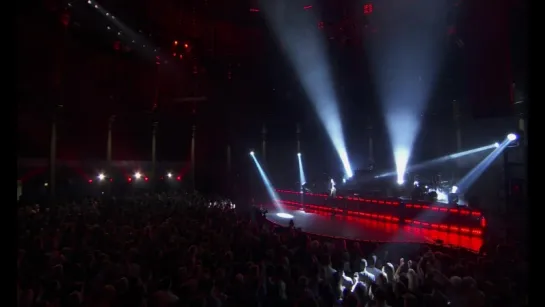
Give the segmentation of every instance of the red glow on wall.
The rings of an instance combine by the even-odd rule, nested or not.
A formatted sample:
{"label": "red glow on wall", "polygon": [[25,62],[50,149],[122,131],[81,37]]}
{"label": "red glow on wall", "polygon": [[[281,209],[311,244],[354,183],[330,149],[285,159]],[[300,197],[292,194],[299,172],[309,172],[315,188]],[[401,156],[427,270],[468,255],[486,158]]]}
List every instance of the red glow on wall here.
{"label": "red glow on wall", "polygon": [[63,12],[63,14],[61,16],[61,22],[65,27],[69,27],[67,26],[69,25],[71,16],[69,12]]}
{"label": "red glow on wall", "polygon": [[367,3],[369,4],[364,4],[363,9],[364,14],[367,15],[371,14],[373,11],[373,4],[371,3]]}
{"label": "red glow on wall", "polygon": [[259,12],[260,10],[256,8],[250,8],[250,12]]}
{"label": "red glow on wall", "polygon": [[306,5],[308,6],[304,6],[304,10],[308,10],[312,8],[312,5]]}

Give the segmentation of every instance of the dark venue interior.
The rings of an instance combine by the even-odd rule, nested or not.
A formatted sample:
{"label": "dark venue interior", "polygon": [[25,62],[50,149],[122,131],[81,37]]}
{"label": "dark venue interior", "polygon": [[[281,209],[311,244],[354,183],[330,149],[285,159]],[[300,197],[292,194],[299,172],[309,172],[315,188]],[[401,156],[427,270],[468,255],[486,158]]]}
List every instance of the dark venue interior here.
{"label": "dark venue interior", "polygon": [[528,11],[526,1],[488,0],[153,0],[41,0],[17,3],[16,25],[17,165],[17,306],[82,307],[245,306],[268,307],[413,307],[447,307],[529,306],[528,215]]}

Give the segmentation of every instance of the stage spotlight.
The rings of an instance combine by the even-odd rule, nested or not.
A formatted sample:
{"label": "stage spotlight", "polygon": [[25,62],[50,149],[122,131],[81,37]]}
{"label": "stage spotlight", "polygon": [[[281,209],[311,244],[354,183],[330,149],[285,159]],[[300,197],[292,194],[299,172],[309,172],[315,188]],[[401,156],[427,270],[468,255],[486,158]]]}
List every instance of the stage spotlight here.
{"label": "stage spotlight", "polygon": [[276,215],[281,218],[288,219],[293,219],[294,217],[293,215],[285,213],[277,213]]}
{"label": "stage spotlight", "polygon": [[300,189],[303,190],[303,186],[306,182],[306,179],[303,166],[302,160],[301,153],[299,153],[297,154],[298,160],[299,173]]}
{"label": "stage spotlight", "polygon": [[[302,87],[336,151],[344,170],[346,177],[351,178],[353,174],[347,150],[338,100],[327,55],[327,45],[322,34],[316,25],[319,21],[316,15],[300,10],[287,9],[284,1],[261,1],[261,9],[270,28],[280,42],[298,77]],[[290,20],[289,26],[285,21]],[[293,3],[295,1],[287,1]],[[286,4],[289,6],[294,4]]]}
{"label": "stage spotlight", "polygon": [[394,157],[396,166],[397,182],[401,186],[404,182],[404,178],[409,158],[409,150],[405,149],[399,149],[394,152]]}
{"label": "stage spotlight", "polygon": [[457,189],[461,193],[466,193],[471,185],[475,182],[494,161],[509,145],[513,141],[508,138],[502,142],[499,147],[494,149],[493,151],[471,170],[462,178],[458,182],[456,185]]}
{"label": "stage spotlight", "polygon": [[[403,154],[403,151],[396,153],[398,154],[393,156],[396,157],[396,171],[392,171],[388,172],[375,176],[375,178],[379,178],[384,177],[398,175],[398,177],[403,174],[407,171],[415,171],[421,169],[440,163],[453,159],[459,158],[483,151],[498,148],[501,144],[496,143],[464,151],[447,155],[414,165],[410,166],[405,165],[405,167],[403,168],[406,155]],[[405,170],[401,173],[404,168]]]}
{"label": "stage spotlight", "polygon": [[254,156],[254,151],[250,151],[250,155],[253,156]]}
{"label": "stage spotlight", "polygon": [[167,176],[169,178],[173,177],[172,176],[172,173],[168,173]]}
{"label": "stage spotlight", "polygon": [[140,179],[142,176],[143,175],[139,172],[136,172],[134,175],[134,176],[136,179]]}
{"label": "stage spotlight", "polygon": [[100,174],[97,176],[100,181],[104,180],[105,179],[105,175],[101,173],[102,174]]}
{"label": "stage spotlight", "polygon": [[279,210],[277,211],[284,211],[280,201],[280,199],[273,186],[267,175],[257,159],[254,154],[250,154],[258,170],[259,174],[272,201],[274,206]]}
{"label": "stage spotlight", "polygon": [[507,135],[507,139],[510,141],[514,141],[518,138],[516,134],[512,133],[511,133]]}
{"label": "stage spotlight", "polygon": [[452,186],[451,191],[451,193],[457,193],[458,189],[458,187],[456,186]]}

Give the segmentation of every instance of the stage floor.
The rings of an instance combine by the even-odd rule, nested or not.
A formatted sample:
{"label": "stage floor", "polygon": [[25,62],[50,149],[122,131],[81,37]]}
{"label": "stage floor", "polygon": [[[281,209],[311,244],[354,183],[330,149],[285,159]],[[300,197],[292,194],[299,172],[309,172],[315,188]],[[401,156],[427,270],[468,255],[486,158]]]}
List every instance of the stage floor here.
{"label": "stage floor", "polygon": [[[284,205],[284,212],[293,216],[295,227],[301,228],[305,232],[319,235],[356,240],[396,243],[405,243],[409,242],[418,243],[428,243],[435,244],[438,240],[442,240],[444,245],[449,245],[455,247],[460,247],[474,251],[478,251],[484,242],[481,237],[468,236],[427,229],[416,228],[394,223],[389,223],[373,220],[340,215],[331,216],[331,214],[319,211],[309,210],[304,211]],[[271,205],[265,208],[268,210],[267,219],[272,222],[284,226],[288,226],[291,219],[278,216],[281,211]]]}

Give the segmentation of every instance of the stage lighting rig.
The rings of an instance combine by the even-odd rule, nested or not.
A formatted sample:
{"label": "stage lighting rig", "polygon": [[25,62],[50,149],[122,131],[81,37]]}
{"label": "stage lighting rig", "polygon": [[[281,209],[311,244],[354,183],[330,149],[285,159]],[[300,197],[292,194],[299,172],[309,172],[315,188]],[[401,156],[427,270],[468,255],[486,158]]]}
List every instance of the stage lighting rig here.
{"label": "stage lighting rig", "polygon": [[506,147],[517,147],[520,145],[523,135],[522,131],[519,131],[515,133],[509,133],[506,137],[506,138],[509,142],[508,146]]}

